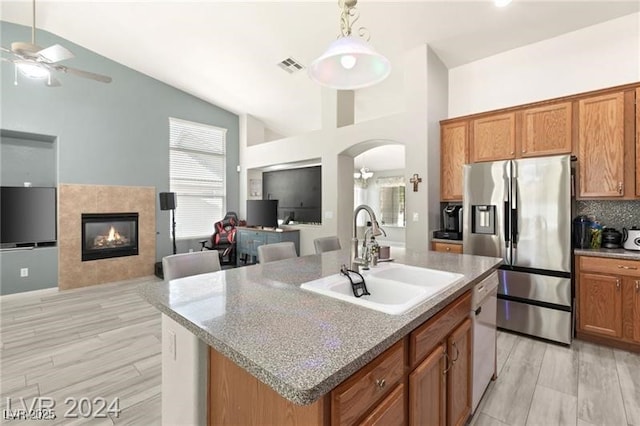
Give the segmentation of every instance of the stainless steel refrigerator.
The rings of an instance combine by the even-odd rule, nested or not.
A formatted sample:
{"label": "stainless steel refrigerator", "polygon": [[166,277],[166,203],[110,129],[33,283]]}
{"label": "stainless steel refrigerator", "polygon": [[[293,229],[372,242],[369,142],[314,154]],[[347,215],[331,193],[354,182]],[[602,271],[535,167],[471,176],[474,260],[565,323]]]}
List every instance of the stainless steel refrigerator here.
{"label": "stainless steel refrigerator", "polygon": [[500,257],[505,260],[499,271],[498,310],[497,327],[567,344],[571,342],[573,331],[573,303],[571,272],[572,254],[571,237],[572,204],[570,155],[469,164],[464,166],[463,231],[463,253]]}

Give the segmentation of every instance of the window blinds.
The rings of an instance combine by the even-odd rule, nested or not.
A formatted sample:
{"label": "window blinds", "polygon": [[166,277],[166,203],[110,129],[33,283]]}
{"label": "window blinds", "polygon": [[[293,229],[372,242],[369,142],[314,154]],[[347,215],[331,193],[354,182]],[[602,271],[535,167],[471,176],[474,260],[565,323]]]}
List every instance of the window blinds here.
{"label": "window blinds", "polygon": [[170,191],[176,193],[177,203],[175,212],[176,218],[176,238],[192,238],[210,236],[214,231],[213,224],[224,217],[226,204],[225,163],[226,129],[174,118],[170,118]]}

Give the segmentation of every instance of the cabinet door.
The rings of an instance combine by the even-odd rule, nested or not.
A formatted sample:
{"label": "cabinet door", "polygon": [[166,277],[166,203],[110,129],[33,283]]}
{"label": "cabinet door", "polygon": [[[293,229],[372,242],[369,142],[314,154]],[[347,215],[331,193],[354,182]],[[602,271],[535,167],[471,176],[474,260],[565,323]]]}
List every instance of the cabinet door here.
{"label": "cabinet door", "polygon": [[474,120],[473,123],[471,143],[471,162],[480,162],[511,159],[515,158],[515,114],[512,113],[494,115]]}
{"label": "cabinet door", "polygon": [[400,384],[389,394],[361,423],[361,425],[372,426],[402,426],[406,424],[405,420],[404,385]]}
{"label": "cabinet door", "polygon": [[588,332],[605,336],[618,337],[622,337],[622,303],[621,278],[617,276],[585,273],[579,273],[579,330]]}
{"label": "cabinet door", "polygon": [[637,88],[635,92],[635,102],[636,124],[636,150],[635,148],[636,156],[635,164],[636,170],[636,196],[640,199],[640,88]]}
{"label": "cabinet door", "polygon": [[464,122],[445,124],[441,126],[441,201],[462,201],[463,185],[463,165],[468,163],[468,122]]}
{"label": "cabinet door", "polygon": [[580,184],[579,193],[580,197],[622,197],[624,193],[624,93],[614,93],[590,98],[579,101],[579,139],[578,143]]}
{"label": "cabinet door", "polygon": [[525,109],[523,112],[522,139],[520,156],[524,157],[552,155],[571,153],[572,147],[571,129],[572,129],[572,102],[561,103],[534,108]]}
{"label": "cabinet door", "polygon": [[423,362],[419,364],[409,376],[409,424],[413,426],[428,426],[445,425],[446,421],[446,394],[445,390],[446,384],[445,367],[445,346],[440,343]]}
{"label": "cabinet door", "polygon": [[472,342],[471,321],[468,317],[449,337],[447,341],[447,352],[450,358],[451,365],[447,375],[447,426],[461,426],[465,424],[471,411],[472,385]]}

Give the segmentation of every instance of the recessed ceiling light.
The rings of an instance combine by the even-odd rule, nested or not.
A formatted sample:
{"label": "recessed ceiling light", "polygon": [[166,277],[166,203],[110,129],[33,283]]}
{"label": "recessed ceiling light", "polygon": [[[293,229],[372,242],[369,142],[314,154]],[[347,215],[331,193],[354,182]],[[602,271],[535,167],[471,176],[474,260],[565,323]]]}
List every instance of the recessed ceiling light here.
{"label": "recessed ceiling light", "polygon": [[494,2],[495,6],[500,7],[504,7],[511,3],[513,1],[511,0],[494,0]]}

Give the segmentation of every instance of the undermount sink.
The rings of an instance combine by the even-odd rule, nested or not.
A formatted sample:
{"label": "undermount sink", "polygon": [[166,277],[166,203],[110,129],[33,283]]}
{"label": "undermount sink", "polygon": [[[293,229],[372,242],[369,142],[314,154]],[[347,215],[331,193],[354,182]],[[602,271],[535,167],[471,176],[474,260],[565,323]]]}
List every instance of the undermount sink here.
{"label": "undermount sink", "polygon": [[397,315],[405,313],[419,304],[436,295],[451,285],[463,279],[463,275],[449,272],[398,264],[385,263],[362,273],[368,290],[371,294],[356,298],[353,293],[349,279],[339,273],[301,284],[301,288],[310,291],[390,314]]}

